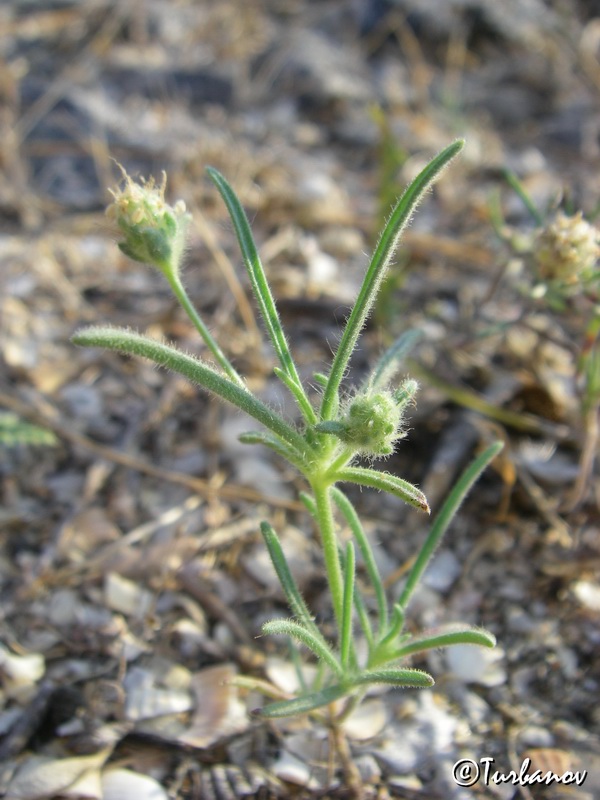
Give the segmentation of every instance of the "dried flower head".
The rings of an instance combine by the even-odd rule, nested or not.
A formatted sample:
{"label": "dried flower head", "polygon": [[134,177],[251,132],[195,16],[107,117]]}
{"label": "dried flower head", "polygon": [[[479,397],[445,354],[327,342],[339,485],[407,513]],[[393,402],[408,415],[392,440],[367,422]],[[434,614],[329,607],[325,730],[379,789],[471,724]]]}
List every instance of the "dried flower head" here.
{"label": "dried flower head", "polygon": [[571,286],[590,279],[597,268],[597,261],[600,256],[600,230],[583,218],[582,213],[579,212],[573,216],[568,216],[560,212],[549,225],[541,231],[535,246],[534,255],[540,277],[548,281],[556,281]]}
{"label": "dried flower head", "polygon": [[185,203],[180,199],[173,207],[165,202],[166,176],[164,172],[160,186],[151,176],[148,180],[142,179],[136,184],[121,166],[124,179],[121,185],[109,190],[114,199],[106,211],[108,217],[116,222],[125,237],[118,245],[123,253],[134,260],[155,266],[168,276],[178,271],[181,257],[185,248],[185,236],[190,217],[186,212]]}

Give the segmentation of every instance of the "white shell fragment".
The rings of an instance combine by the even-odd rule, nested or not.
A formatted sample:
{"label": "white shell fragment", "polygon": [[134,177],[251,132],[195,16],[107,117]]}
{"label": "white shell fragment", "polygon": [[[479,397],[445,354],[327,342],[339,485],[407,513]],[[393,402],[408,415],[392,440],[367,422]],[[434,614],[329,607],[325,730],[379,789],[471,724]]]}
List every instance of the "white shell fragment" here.
{"label": "white shell fragment", "polygon": [[585,580],[578,580],[573,587],[573,592],[578,601],[586,608],[593,612],[600,612],[600,585],[591,581]]}
{"label": "white shell fragment", "polygon": [[135,722],[170,714],[176,714],[189,711],[193,706],[192,698],[189,692],[170,688],[157,688],[154,684],[155,678],[153,674],[139,667],[133,667],[128,673],[124,680],[124,687],[126,692],[125,715],[127,720]]}
{"label": "white shell fragment", "polygon": [[28,759],[19,769],[9,785],[6,796],[12,800],[46,800],[57,795],[66,798],[90,798],[90,800],[103,800],[100,784],[99,770],[111,752],[108,748],[91,756],[56,759],[35,756]]}
{"label": "white shell fragment", "polygon": [[195,698],[195,710],[190,727],[178,738],[182,743],[197,747],[207,747],[225,737],[245,730],[249,725],[245,706],[238,697],[238,689],[230,683],[237,673],[236,668],[229,664],[223,664],[201,670],[192,677],[192,688]]}
{"label": "white shell fragment", "polygon": [[389,716],[388,707],[380,697],[362,702],[345,721],[343,725],[344,730],[351,739],[358,741],[366,741],[376,736],[382,732],[388,722]]}
{"label": "white shell fragment", "polygon": [[168,800],[168,795],[164,788],[153,778],[125,769],[112,769],[104,772],[102,776],[102,800]]}
{"label": "white shell fragment", "polygon": [[296,785],[316,789],[320,787],[317,782],[312,776],[312,771],[310,765],[295,756],[289,752],[284,750],[279,758],[272,766],[272,771],[280,779]]}
{"label": "white shell fragment", "polygon": [[[297,671],[294,665],[277,657],[273,657],[266,660],[265,669],[268,678],[273,684],[286,693],[293,694],[301,689]],[[316,676],[316,666],[308,664],[304,666],[303,670],[305,681],[309,684]]]}
{"label": "white shell fragment", "polygon": [[0,644],[0,683],[9,698],[25,694],[43,677],[45,670],[45,660],[41,654],[15,655]]}
{"label": "white shell fragment", "polygon": [[115,573],[108,573],[105,578],[104,591],[106,605],[113,610],[125,615],[140,618],[147,614],[151,609],[153,597],[149,591],[142,588],[138,584]]}
{"label": "white shell fragment", "polygon": [[504,658],[504,652],[498,647],[491,649],[462,644],[452,646],[447,649],[445,654],[448,667],[455,677],[465,683],[473,683],[489,687],[503,684],[506,680],[506,672],[501,662]]}

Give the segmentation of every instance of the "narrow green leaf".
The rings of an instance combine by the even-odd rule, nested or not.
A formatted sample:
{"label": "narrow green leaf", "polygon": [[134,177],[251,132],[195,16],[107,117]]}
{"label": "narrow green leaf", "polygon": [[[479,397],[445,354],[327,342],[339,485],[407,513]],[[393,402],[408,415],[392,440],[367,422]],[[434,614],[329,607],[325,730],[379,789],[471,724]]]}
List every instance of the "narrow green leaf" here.
{"label": "narrow green leaf", "polygon": [[509,186],[515,191],[532,217],[536,224],[541,227],[544,223],[542,216],[536,207],[530,196],[521,182],[513,172],[505,168],[504,173],[504,177]]}
{"label": "narrow green leaf", "polygon": [[336,487],[332,487],[332,497],[343,515],[355,538],[359,548],[377,600],[379,619],[379,627],[382,631],[387,622],[387,601],[385,589],[373,553],[370,543],[354,507],[344,493]]}
{"label": "narrow green leaf", "polygon": [[453,488],[433,522],[431,529],[410,572],[405,586],[399,600],[400,605],[405,609],[422,575],[454,516],[470,489],[486,467],[501,450],[503,446],[502,442],[497,441],[492,444],[471,463],[463,473]]}
{"label": "narrow green leaf", "polygon": [[[246,214],[234,191],[223,175],[213,168],[209,167],[207,173],[215,185],[226,205],[234,227],[243,258],[258,305],[268,333],[284,372],[301,388],[301,383],[289,348],[260,258]],[[308,400],[304,398],[309,407]]]}
{"label": "narrow green leaf", "polygon": [[309,513],[313,518],[316,518],[317,509],[316,508],[316,503],[313,497],[304,491],[299,491],[299,498]]}
{"label": "narrow green leaf", "polygon": [[318,659],[326,663],[335,674],[342,679],[344,671],[337,660],[334,654],[321,635],[317,636],[303,625],[291,620],[280,620],[278,619],[267,622],[262,625],[262,630],[265,635],[285,635],[294,638],[304,645],[316,655]]}
{"label": "narrow green leaf", "polygon": [[283,382],[295,399],[302,414],[309,425],[314,425],[317,420],[317,415],[309,401],[303,388],[295,379],[291,377],[281,369],[275,366],[274,372],[279,379]]}
{"label": "narrow green leaf", "polygon": [[268,447],[296,467],[301,473],[305,472],[307,466],[303,456],[278,437],[262,431],[242,433],[238,438],[241,443],[246,444],[259,444]]}
{"label": "narrow green leaf", "polygon": [[385,652],[388,644],[398,638],[404,626],[405,616],[403,608],[397,603],[393,606],[392,618],[388,632],[379,644],[379,648]]}
{"label": "narrow green leaf", "polygon": [[368,611],[361,593],[357,585],[355,585],[354,596],[354,603],[357,614],[358,620],[365,636],[368,646],[370,652],[374,644],[374,636],[370,620]]}
{"label": "narrow green leaf", "polygon": [[355,555],[353,545],[351,541],[347,543],[344,561],[344,587],[342,613],[342,621],[340,633],[340,644],[341,664],[344,671],[348,669],[352,640],[352,624],[355,582]]}
{"label": "narrow green leaf", "polygon": [[418,488],[406,481],[386,472],[380,472],[369,468],[353,467],[346,467],[336,472],[335,481],[355,483],[384,491],[400,498],[405,502],[419,509],[429,513],[429,507],[426,497]]}
{"label": "narrow green leaf", "polygon": [[252,714],[264,718],[278,718],[297,715],[310,712],[330,704],[343,697],[348,694],[348,690],[344,687],[340,685],[335,685],[314,693],[308,694],[292,700],[271,703],[260,709],[256,709]]}
{"label": "narrow green leaf", "polygon": [[435,682],[432,676],[421,670],[408,668],[404,669],[388,668],[369,670],[364,671],[360,675],[353,679],[353,686],[377,683],[392,684],[401,687],[427,688],[433,686]]}
{"label": "narrow green leaf", "polygon": [[403,364],[403,362],[406,357],[422,337],[422,332],[416,329],[412,329],[405,332],[385,351],[376,364],[368,380],[368,385],[374,390],[385,388],[394,380]]}
{"label": "narrow green leaf", "polygon": [[449,631],[441,633],[426,635],[409,640],[391,654],[389,660],[404,658],[410,655],[428,650],[447,647],[459,644],[468,644],[493,648],[497,642],[495,636],[486,630],[473,628]]}
{"label": "narrow green leaf", "polygon": [[316,424],[314,429],[319,433],[333,435],[341,439],[347,431],[347,426],[341,422],[336,420],[330,420]]}
{"label": "narrow green leaf", "polygon": [[422,171],[408,187],[397,203],[382,233],[373,255],[354,306],[349,316],[334,358],[322,401],[320,415],[321,420],[325,421],[333,418],[339,393],[339,387],[360,333],[375,301],[380,286],[396,250],[402,233],[410,219],[420,200],[444,168],[458,153],[464,145],[464,140],[457,140],[435,157]]}
{"label": "narrow green leaf", "polygon": [[53,446],[58,444],[58,439],[52,431],[40,427],[21,420],[17,415],[10,412],[0,412],[0,446],[8,448],[17,447],[21,445],[48,446]]}
{"label": "narrow green leaf", "polygon": [[315,623],[294,579],[290,570],[278,537],[271,525],[266,522],[262,522],[260,528],[277,575],[288,602],[291,611],[301,625],[313,635],[321,644],[327,650],[329,646]]}
{"label": "narrow green leaf", "polygon": [[281,417],[247,390],[233,382],[199,359],[178,350],[173,346],[161,343],[129,330],[106,327],[90,327],[76,332],[72,338],[73,343],[80,346],[101,347],[131,355],[144,357],[159,365],[181,374],[244,411],[272,431],[297,450],[303,451],[307,446],[305,439]]}

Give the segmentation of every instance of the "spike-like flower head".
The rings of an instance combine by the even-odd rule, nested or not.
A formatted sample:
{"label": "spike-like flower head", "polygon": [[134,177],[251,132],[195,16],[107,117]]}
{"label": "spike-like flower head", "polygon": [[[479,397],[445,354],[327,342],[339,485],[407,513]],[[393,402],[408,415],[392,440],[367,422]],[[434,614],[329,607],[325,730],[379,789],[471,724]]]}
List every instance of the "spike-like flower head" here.
{"label": "spike-like flower head", "polygon": [[592,278],[600,255],[600,230],[583,218],[582,213],[579,212],[571,217],[559,212],[549,225],[543,229],[538,238],[534,253],[540,277],[545,280],[555,281],[572,286]]}
{"label": "spike-like flower head", "polygon": [[157,268],[167,276],[177,274],[185,245],[186,231],[191,218],[186,212],[185,203],[180,199],[173,208],[165,202],[166,176],[165,172],[159,186],[151,176],[147,181],[142,179],[136,184],[121,166],[124,178],[121,185],[110,191],[114,199],[107,209],[107,216],[115,221],[123,234],[125,239],[117,244],[123,253],[134,260],[149,264]]}

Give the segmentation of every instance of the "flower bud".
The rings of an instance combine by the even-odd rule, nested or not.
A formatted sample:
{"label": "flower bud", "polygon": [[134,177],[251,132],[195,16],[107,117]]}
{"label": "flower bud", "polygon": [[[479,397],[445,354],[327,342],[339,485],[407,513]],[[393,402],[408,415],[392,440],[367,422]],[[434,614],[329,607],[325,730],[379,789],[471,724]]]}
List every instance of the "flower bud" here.
{"label": "flower bud", "polygon": [[110,191],[114,199],[106,212],[110,219],[114,219],[124,236],[124,240],[117,244],[123,253],[134,260],[149,264],[161,270],[167,277],[175,275],[178,271],[182,254],[185,248],[185,239],[187,227],[191,218],[186,212],[184,201],[179,200],[173,208],[165,202],[166,175],[163,171],[162,183],[158,186],[152,178],[135,183],[121,167],[124,177],[124,184]]}
{"label": "flower bud", "polygon": [[402,411],[390,392],[382,391],[375,394],[358,395],[350,404],[345,419],[345,441],[355,446],[357,450],[366,454],[375,456],[388,455],[392,453],[402,418]]}

